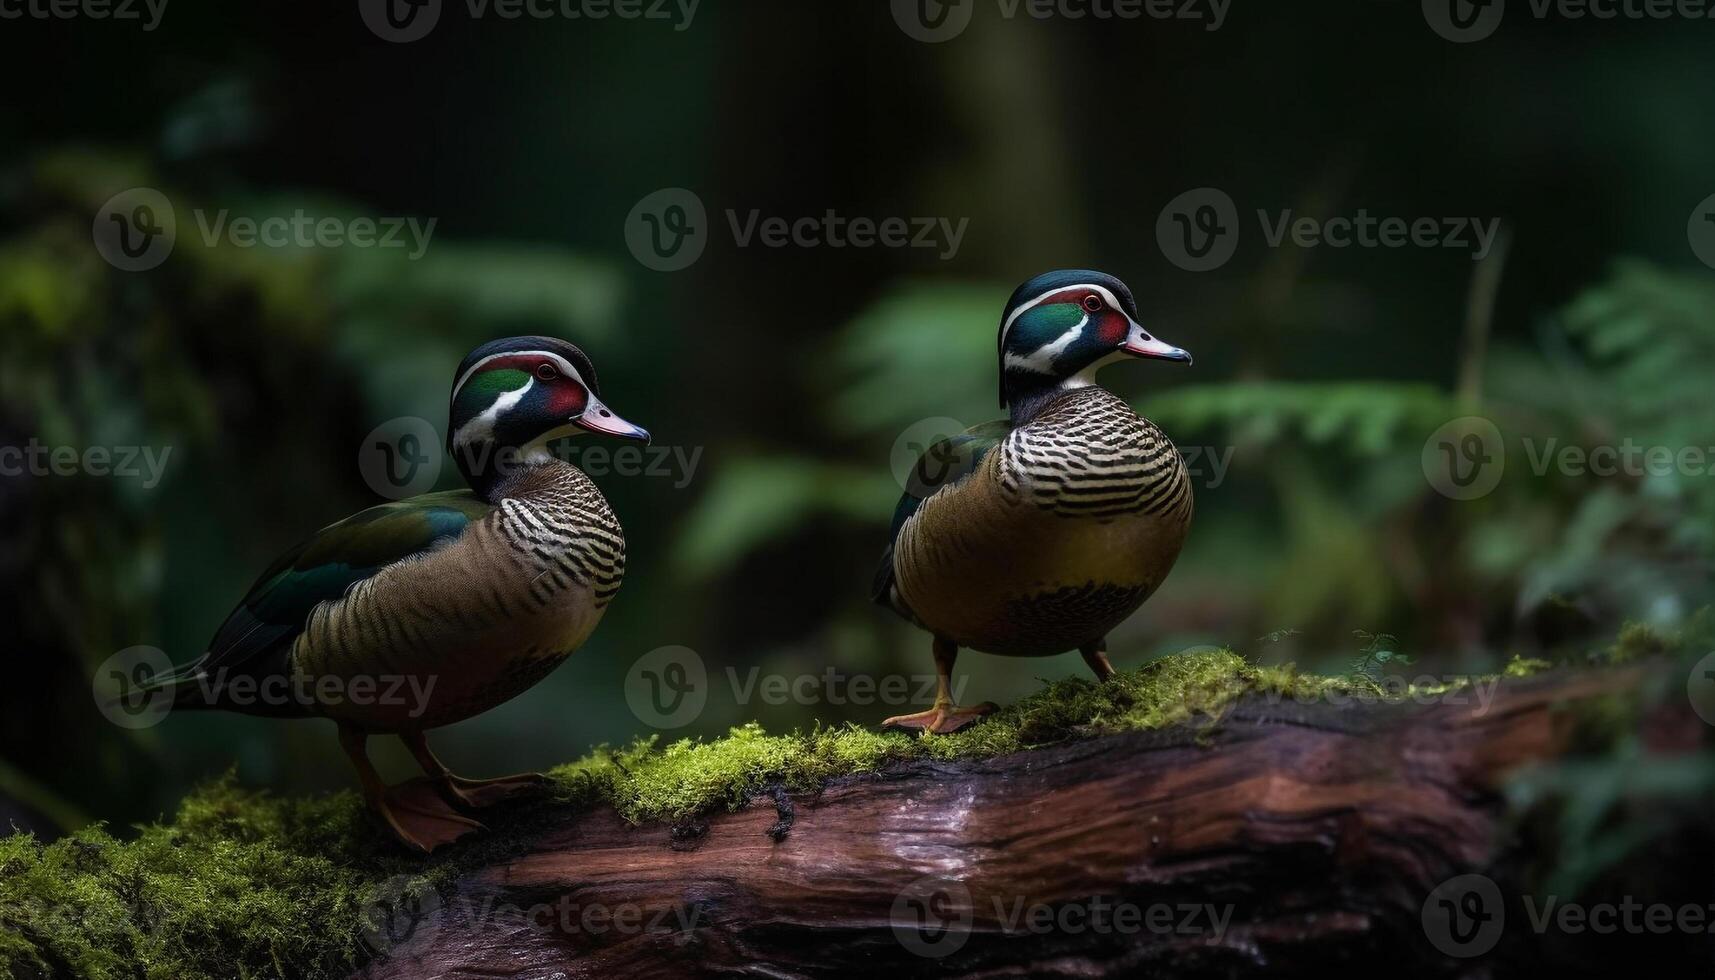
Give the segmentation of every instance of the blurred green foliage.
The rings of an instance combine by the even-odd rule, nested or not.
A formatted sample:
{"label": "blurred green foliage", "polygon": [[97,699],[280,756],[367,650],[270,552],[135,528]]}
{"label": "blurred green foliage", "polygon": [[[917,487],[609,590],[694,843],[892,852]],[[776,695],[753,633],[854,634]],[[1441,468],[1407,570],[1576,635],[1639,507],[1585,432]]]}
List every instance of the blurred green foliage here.
{"label": "blurred green foliage", "polygon": [[[1693,474],[1634,474],[1606,480],[1540,465],[1555,446],[1619,445],[1627,437],[1645,446],[1700,447],[1715,427],[1705,380],[1715,368],[1715,287],[1702,275],[1678,275],[1631,263],[1540,325],[1535,346],[1501,345],[1483,366],[1481,402],[1421,382],[1244,380],[1175,387],[1138,403],[1186,449],[1233,453],[1234,467],[1219,486],[1203,486],[1186,576],[1221,576],[1247,633],[1289,623],[1297,646],[1328,654],[1360,623],[1392,624],[1416,648],[1475,657],[1509,643],[1539,644],[1528,618],[1543,605],[1575,603],[1609,628],[1628,617],[1672,627],[1706,594],[1714,479]],[[880,298],[841,332],[819,369],[828,395],[818,417],[880,461],[887,440],[927,418],[946,415],[972,425],[996,415],[987,372],[971,366],[991,362],[995,312],[1006,290],[906,284]],[[718,575],[818,518],[866,519],[879,529],[892,515],[875,498],[899,495],[856,459],[821,461],[761,454],[725,466],[688,521],[696,571]],[[1496,421],[1506,448],[1506,478],[1492,495],[1457,507],[1439,495],[1424,474],[1424,443],[1444,422],[1477,413]],[[1152,602],[1145,617],[1170,622],[1201,597],[1170,589]],[[1103,378],[1122,387],[1149,368],[1116,365]],[[1243,528],[1235,541],[1223,540],[1226,527]]]}
{"label": "blurred green foliage", "polygon": [[[116,650],[145,643],[191,659],[262,567],[305,534],[376,501],[354,464],[361,438],[381,421],[410,414],[441,424],[450,371],[470,345],[507,333],[555,332],[590,349],[609,403],[674,448],[706,451],[689,482],[600,477],[626,528],[632,560],[624,589],[587,648],[527,696],[435,737],[443,758],[472,774],[547,767],[646,730],[621,693],[631,663],[664,644],[693,646],[712,672],[927,674],[927,638],[864,599],[917,424],[995,418],[994,336],[1000,307],[1015,283],[1051,267],[1094,266],[1121,275],[1136,291],[1149,328],[1198,355],[1195,368],[1117,365],[1103,379],[1205,459],[1189,549],[1160,593],[1112,641],[1121,665],[1208,642],[1335,672],[1351,666],[1354,629],[1393,633],[1414,674],[1491,669],[1508,654],[1579,655],[1631,617],[1669,629],[1709,598],[1711,477],[1533,475],[1525,443],[1700,445],[1715,428],[1708,397],[1715,287],[1686,248],[1686,213],[1707,194],[1715,130],[1698,126],[1715,74],[1702,34],[1683,25],[1514,20],[1485,44],[1447,46],[1407,3],[1253,4],[1216,33],[1191,24],[978,18],[956,43],[912,44],[882,6],[707,4],[685,32],[632,23],[455,23],[410,46],[380,42],[356,18],[316,8],[174,0],[165,26],[144,39],[114,23],[12,23],[0,72],[22,96],[0,118],[0,445],[141,443],[173,450],[163,485],[72,477],[0,479],[0,589],[12,607],[0,728],[0,813],[49,835],[94,818],[122,823],[172,811],[187,788],[235,765],[242,781],[290,792],[349,786],[350,776],[323,724],[185,715],[142,733],[120,732],[92,704],[88,672]],[[1486,327],[1461,321],[1473,263],[1454,251],[1265,248],[1251,231],[1221,271],[1190,275],[1165,260],[1152,233],[1162,206],[1182,189],[1221,187],[1252,211],[1503,217],[1515,233]],[[384,250],[235,247],[198,241],[192,210],[437,217],[434,245],[415,263]],[[739,248],[725,235],[726,209],[789,217],[969,217],[963,251]],[[90,215],[117,190],[156,186],[179,206],[181,242],[169,262],[145,275],[116,272],[90,247]],[[695,189],[716,232],[695,268],[652,274],[627,254],[621,229],[632,204],[663,186]],[[1507,443],[1506,477],[1485,499],[1454,503],[1429,488],[1420,457],[1430,431],[1466,413],[1494,419]],[[723,682],[690,733],[878,721],[887,705],[746,702]],[[974,697],[1011,701],[1084,669],[1074,657],[1037,661],[964,656]]]}

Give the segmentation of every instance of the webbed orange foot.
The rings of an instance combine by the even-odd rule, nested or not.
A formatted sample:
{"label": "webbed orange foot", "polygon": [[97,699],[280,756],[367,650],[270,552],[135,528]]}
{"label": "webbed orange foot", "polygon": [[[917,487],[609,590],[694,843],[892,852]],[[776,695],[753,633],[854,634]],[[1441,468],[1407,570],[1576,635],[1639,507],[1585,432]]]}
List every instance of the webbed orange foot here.
{"label": "webbed orange foot", "polygon": [[882,722],[882,728],[925,731],[937,734],[946,734],[955,732],[974,723],[984,716],[997,710],[997,706],[989,701],[974,706],[966,707],[946,702],[937,704],[929,710],[912,714],[891,717]]}
{"label": "webbed orange foot", "polygon": [[481,780],[469,779],[446,773],[444,785],[445,792],[463,806],[478,809],[525,797],[543,795],[549,790],[550,782],[547,776],[537,773],[527,773]]}
{"label": "webbed orange foot", "polygon": [[423,853],[430,853],[467,835],[487,829],[482,823],[460,814],[443,799],[438,786],[429,779],[417,778],[387,789],[373,809],[397,838],[408,847]]}

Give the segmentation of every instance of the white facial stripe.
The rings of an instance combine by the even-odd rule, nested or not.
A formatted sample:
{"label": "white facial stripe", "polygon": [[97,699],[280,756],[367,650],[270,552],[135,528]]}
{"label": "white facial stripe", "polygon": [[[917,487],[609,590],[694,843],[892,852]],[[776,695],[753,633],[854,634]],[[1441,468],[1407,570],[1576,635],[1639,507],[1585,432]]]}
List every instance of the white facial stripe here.
{"label": "white facial stripe", "polygon": [[1122,307],[1113,293],[1105,287],[1095,284],[1073,284],[1048,290],[1016,309],[1008,318],[1003,327],[1001,338],[1001,345],[1004,350],[1006,338],[1016,320],[1025,312],[1041,304],[1051,297],[1067,291],[1085,289],[1094,291],[1101,295],[1112,309],[1124,311]]}
{"label": "white facial stripe", "polygon": [[1025,358],[1010,352],[1005,353],[1004,364],[1006,368],[1026,370],[1043,374],[1053,374],[1053,363],[1081,334],[1090,321],[1090,317],[1086,314],[1078,323],[1053,341],[1036,350]]}
{"label": "white facial stripe", "polygon": [[487,438],[492,436],[495,424],[500,417],[518,404],[535,383],[533,376],[525,385],[517,389],[503,393],[486,409],[457,430],[453,436],[453,445],[457,446],[466,444],[477,438]]}
{"label": "white facial stripe", "polygon": [[484,357],[465,372],[457,381],[452,393],[451,399],[456,401],[459,393],[466,382],[487,364],[498,359],[525,356],[538,356],[549,360],[554,363],[561,372],[586,387],[590,387],[570,362],[560,355],[550,351],[529,350],[525,351],[505,351]]}

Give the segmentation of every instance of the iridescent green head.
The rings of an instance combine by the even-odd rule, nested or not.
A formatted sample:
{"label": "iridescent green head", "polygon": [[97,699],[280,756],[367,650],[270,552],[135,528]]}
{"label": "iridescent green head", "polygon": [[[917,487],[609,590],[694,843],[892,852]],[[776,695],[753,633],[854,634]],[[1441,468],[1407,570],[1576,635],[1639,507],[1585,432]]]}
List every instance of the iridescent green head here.
{"label": "iridescent green head", "polygon": [[552,459],[548,443],[585,431],[648,442],[650,433],[616,415],[602,402],[592,362],[580,349],[562,340],[534,335],[493,341],[470,352],[456,371],[450,404],[448,448],[470,487],[486,498],[497,482],[517,467],[539,465]]}
{"label": "iridescent green head", "polygon": [[1146,358],[1191,363],[1191,354],[1151,336],[1138,322],[1137,306],[1129,288],[1117,278],[1094,270],[1051,271],[1025,282],[1014,292],[1003,313],[998,340],[1001,405],[1010,409],[1016,423],[1029,416],[1061,390],[1094,384],[1095,373],[1105,365],[1129,358]]}

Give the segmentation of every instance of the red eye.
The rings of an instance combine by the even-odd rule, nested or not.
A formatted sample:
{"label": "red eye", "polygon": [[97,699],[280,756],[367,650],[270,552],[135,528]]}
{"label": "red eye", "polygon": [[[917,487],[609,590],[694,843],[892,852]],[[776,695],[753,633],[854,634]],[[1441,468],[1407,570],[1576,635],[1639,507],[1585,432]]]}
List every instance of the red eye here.
{"label": "red eye", "polygon": [[1092,294],[1084,298],[1082,305],[1085,310],[1090,313],[1098,313],[1104,308],[1104,304],[1102,300],[1099,296]]}
{"label": "red eye", "polygon": [[558,378],[558,373],[552,365],[544,363],[539,366],[536,370],[536,376],[541,380],[545,382],[550,382]]}

